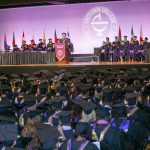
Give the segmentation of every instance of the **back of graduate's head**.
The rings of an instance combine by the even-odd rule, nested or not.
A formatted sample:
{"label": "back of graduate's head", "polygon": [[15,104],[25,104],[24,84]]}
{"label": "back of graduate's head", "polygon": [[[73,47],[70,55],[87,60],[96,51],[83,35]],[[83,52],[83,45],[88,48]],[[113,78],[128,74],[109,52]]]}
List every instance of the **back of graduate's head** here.
{"label": "back of graduate's head", "polygon": [[98,120],[102,120],[103,119],[109,121],[110,119],[110,113],[108,109],[105,108],[97,110],[96,117],[97,122]]}
{"label": "back of graduate's head", "polygon": [[79,136],[84,138],[88,138],[90,127],[89,129],[89,124],[84,122],[79,122],[76,124],[75,131],[75,138],[78,138]]}
{"label": "back of graduate's head", "polygon": [[33,139],[26,145],[25,149],[28,150],[41,150],[41,145],[39,140],[37,139],[39,138],[35,138]]}
{"label": "back of graduate's head", "polygon": [[27,123],[24,127],[21,132],[21,136],[24,137],[35,137],[37,134],[37,130],[35,126],[33,121],[31,121]]}
{"label": "back of graduate's head", "polygon": [[115,106],[112,111],[112,116],[115,117],[122,118],[126,118],[127,116],[127,110],[125,106]]}

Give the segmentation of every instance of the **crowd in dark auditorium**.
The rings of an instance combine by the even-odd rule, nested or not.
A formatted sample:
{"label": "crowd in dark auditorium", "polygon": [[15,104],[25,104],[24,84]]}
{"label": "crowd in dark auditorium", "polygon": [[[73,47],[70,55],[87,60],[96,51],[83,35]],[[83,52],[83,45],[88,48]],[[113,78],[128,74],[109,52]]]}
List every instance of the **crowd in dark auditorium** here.
{"label": "crowd in dark auditorium", "polygon": [[150,72],[148,68],[143,68],[139,70],[135,68],[128,70],[122,69],[116,71],[111,69],[101,70],[93,70],[85,69],[71,73],[63,69],[54,72],[46,70],[42,70],[31,74],[27,73],[19,74],[1,74],[0,77],[0,149],[5,150],[15,149],[38,150],[109,150],[142,150],[148,146],[150,129]]}
{"label": "crowd in dark auditorium", "polygon": [[106,38],[106,42],[105,40],[100,48],[99,53],[100,57],[100,61],[120,62],[133,61],[145,61],[146,54],[149,48],[150,48],[150,44],[147,37],[145,37],[145,39],[140,41],[140,43],[137,39],[137,36],[134,36],[130,42],[127,38],[127,36],[124,36],[124,40],[120,41],[119,42],[118,37],[115,37],[115,41],[111,42],[113,43],[110,42],[108,37]]}

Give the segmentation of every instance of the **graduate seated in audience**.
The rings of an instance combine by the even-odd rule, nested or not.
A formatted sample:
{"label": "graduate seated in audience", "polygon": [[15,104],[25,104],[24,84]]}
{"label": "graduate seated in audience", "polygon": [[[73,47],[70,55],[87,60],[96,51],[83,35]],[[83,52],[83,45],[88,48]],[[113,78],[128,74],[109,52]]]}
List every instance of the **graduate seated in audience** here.
{"label": "graduate seated in audience", "polygon": [[61,146],[59,149],[60,150],[67,150],[65,149],[72,150],[82,149],[87,150],[98,150],[98,147],[88,140],[89,132],[91,129],[89,128],[91,128],[89,124],[87,123],[82,122],[78,122],[75,128],[75,138],[69,140],[63,144]]}
{"label": "graduate seated in audience", "polygon": [[127,69],[122,68],[119,70],[114,70],[110,68],[105,70],[86,69],[88,68],[72,73],[65,70],[58,70],[54,72],[46,70],[41,70],[33,73],[13,74],[4,74],[0,75],[0,144],[0,148],[27,149],[51,150],[66,149],[75,150],[79,149],[90,150],[98,149],[105,150],[143,150],[146,146],[149,139],[150,125],[150,75],[149,68],[135,69],[137,68]]}

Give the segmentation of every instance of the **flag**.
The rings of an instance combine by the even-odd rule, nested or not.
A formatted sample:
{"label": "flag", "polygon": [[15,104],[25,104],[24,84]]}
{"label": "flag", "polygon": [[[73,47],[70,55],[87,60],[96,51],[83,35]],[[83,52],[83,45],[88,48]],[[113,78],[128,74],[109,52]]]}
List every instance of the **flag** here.
{"label": "flag", "polygon": [[43,41],[46,45],[46,35],[45,30],[44,28],[43,37]]}
{"label": "flag", "polygon": [[143,42],[143,34],[142,29],[142,25],[141,23],[140,35],[140,44],[141,42],[142,40]]}
{"label": "flag", "polygon": [[70,40],[70,38],[69,29],[68,27],[67,36]]}
{"label": "flag", "polygon": [[54,39],[54,43],[57,43],[57,35],[56,30],[55,28]]}
{"label": "flag", "polygon": [[6,33],[4,35],[4,50],[7,50],[7,44]]}
{"label": "flag", "polygon": [[134,36],[133,26],[132,25],[131,32],[131,42],[133,40]]}
{"label": "flag", "polygon": [[25,41],[25,35],[23,30],[22,38],[22,42]]}
{"label": "flag", "polygon": [[122,38],[121,33],[121,29],[119,25],[119,31],[118,36],[118,40],[121,44]]}
{"label": "flag", "polygon": [[35,41],[34,34],[34,30],[33,28],[32,39],[34,41]]}
{"label": "flag", "polygon": [[14,48],[15,42],[15,35],[13,31],[13,36],[12,45]]}

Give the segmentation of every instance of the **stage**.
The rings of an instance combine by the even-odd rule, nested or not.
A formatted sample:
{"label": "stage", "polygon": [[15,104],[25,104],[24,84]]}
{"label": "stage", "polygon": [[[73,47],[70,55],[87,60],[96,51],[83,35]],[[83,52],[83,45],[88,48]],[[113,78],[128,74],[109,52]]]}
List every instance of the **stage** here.
{"label": "stage", "polygon": [[0,73],[29,73],[40,70],[45,69],[43,70],[55,71],[61,69],[65,69],[72,72],[80,70],[87,68],[87,69],[98,70],[104,70],[110,68],[108,69],[117,70],[123,68],[127,69],[138,68],[136,69],[149,68],[150,70],[150,63],[142,62],[71,62],[67,64],[31,64],[13,65],[1,65],[0,68]]}

